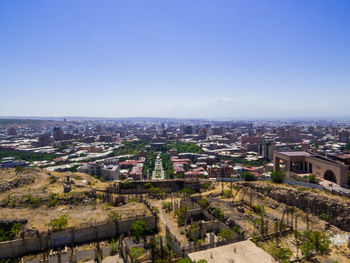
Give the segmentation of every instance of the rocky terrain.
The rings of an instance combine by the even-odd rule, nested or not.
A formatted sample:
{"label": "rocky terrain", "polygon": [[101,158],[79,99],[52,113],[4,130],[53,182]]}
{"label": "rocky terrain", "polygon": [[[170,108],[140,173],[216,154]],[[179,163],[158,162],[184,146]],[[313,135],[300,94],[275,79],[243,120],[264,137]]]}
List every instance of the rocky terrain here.
{"label": "rocky terrain", "polygon": [[284,185],[280,185],[268,183],[249,183],[245,182],[240,184],[243,186],[249,187],[257,192],[259,192],[277,201],[290,206],[294,206],[305,212],[311,213],[317,216],[326,218],[328,222],[345,231],[350,231],[350,202],[347,198],[334,197],[331,195],[322,194],[316,191],[314,192],[300,188],[285,187]]}
{"label": "rocky terrain", "polygon": [[34,183],[34,177],[30,175],[19,175],[19,176],[10,181],[2,180],[0,180],[0,193],[3,192],[5,192],[15,188],[30,184]]}

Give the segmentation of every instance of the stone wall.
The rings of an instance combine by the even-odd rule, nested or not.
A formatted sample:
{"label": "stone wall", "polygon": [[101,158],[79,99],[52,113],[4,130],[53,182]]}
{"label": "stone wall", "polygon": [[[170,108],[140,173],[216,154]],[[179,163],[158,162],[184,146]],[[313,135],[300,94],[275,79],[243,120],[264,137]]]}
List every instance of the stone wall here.
{"label": "stone wall", "polygon": [[114,189],[114,192],[122,194],[134,194],[138,193],[140,194],[149,193],[150,189],[145,187],[145,183],[150,183],[154,187],[163,189],[166,192],[176,192],[184,188],[189,188],[199,192],[200,188],[200,182],[199,180],[177,179],[172,179],[170,180],[153,180],[133,181],[131,182],[128,188],[123,188],[121,187]]}

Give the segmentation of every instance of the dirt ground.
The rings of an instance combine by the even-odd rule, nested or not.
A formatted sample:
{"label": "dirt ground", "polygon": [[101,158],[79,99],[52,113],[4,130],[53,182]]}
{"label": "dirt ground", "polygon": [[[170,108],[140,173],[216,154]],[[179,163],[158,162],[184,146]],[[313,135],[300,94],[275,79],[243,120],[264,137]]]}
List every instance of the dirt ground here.
{"label": "dirt ground", "polygon": [[[109,184],[101,181],[92,177],[87,174],[82,173],[56,172],[48,172],[43,170],[35,169],[25,169],[25,171],[17,174],[14,169],[0,169],[0,178],[3,180],[10,181],[14,179],[19,175],[24,175],[33,176],[35,180],[33,184],[29,184],[21,187],[15,188],[0,194],[0,200],[10,194],[12,196],[21,196],[25,193],[26,194],[30,194],[34,196],[42,196],[47,195],[51,193],[63,193],[63,187],[62,183],[66,181],[68,175],[74,183],[71,192],[81,192],[91,190],[92,188],[102,190]],[[58,179],[55,183],[50,184],[50,176],[54,176]]]}
{"label": "dirt ground", "polygon": [[[0,218],[3,220],[15,220],[24,219],[29,220],[25,227],[28,229],[35,229],[41,231],[48,231],[50,220],[66,214],[68,218],[68,227],[78,227],[84,225],[106,221],[109,211],[115,211],[122,216],[122,219],[133,218],[136,216],[151,215],[150,211],[144,204],[132,202],[121,206],[116,207],[110,206],[96,199],[96,204],[90,205],[78,205],[74,204],[70,205],[59,205],[49,209],[45,204],[36,208],[21,207],[11,208],[0,208]],[[78,173],[70,173],[48,172],[35,169],[27,169],[20,174],[32,175],[35,179],[34,183],[13,189],[0,194],[0,200],[7,198],[10,194],[11,198],[19,198],[30,194],[34,197],[46,197],[53,193],[58,194],[63,194],[63,187],[62,182],[66,181],[67,174],[74,183],[70,194],[89,191],[93,189],[104,189],[109,184],[100,181],[86,174]],[[12,169],[0,170],[0,177],[4,180],[13,180],[17,176],[13,168]],[[56,183],[50,183],[50,175],[57,177]]]}
{"label": "dirt ground", "polygon": [[48,230],[50,221],[62,215],[67,215],[68,221],[68,227],[78,227],[95,223],[100,223],[105,222],[110,211],[114,211],[121,215],[123,219],[133,218],[137,216],[149,216],[151,213],[144,204],[138,203],[129,203],[118,207],[113,207],[100,204],[95,206],[60,206],[52,209],[48,209],[45,207],[41,207],[36,209],[26,208],[18,209],[4,208],[0,209],[0,218],[4,220],[12,220],[27,219],[28,221],[25,228],[31,229],[35,229],[43,232]]}
{"label": "dirt ground", "polygon": [[[212,198],[212,201],[215,206],[221,208],[224,214],[233,218],[252,236],[259,233],[258,226],[255,228],[252,218],[262,218],[247,206],[244,206],[244,213],[239,212],[237,207],[233,206],[233,198],[224,198],[220,196]],[[251,201],[253,205],[260,205],[264,206],[266,216],[269,220],[269,233],[274,232],[274,219],[276,218],[281,219],[286,206],[264,195],[255,192],[254,191],[251,198],[249,190],[244,196],[244,189],[241,189],[237,194],[234,200],[236,203],[243,200],[248,205]],[[309,221],[308,225],[306,221],[306,214],[298,208],[294,207],[295,211],[294,215],[298,215],[297,231],[301,232],[306,231],[308,226],[309,230],[324,232],[329,237],[339,236],[346,237],[346,236],[350,237],[350,233],[343,231],[332,225],[328,228],[326,228],[326,222],[310,214],[308,215]],[[343,244],[330,244],[330,253],[325,256],[315,256],[316,262],[350,262],[350,250],[347,246],[348,242],[344,242]],[[297,250],[296,246],[293,242],[295,239],[293,233],[281,237],[279,245],[285,248],[289,248],[293,253],[292,259],[296,259],[297,255]],[[275,239],[271,239],[267,241],[260,242],[257,244],[269,252],[270,252],[275,243]],[[217,194],[221,192],[221,184],[217,184],[216,189],[201,195]],[[348,200],[337,196],[329,196],[328,194],[321,192],[320,194],[325,195],[329,198],[334,198],[341,202],[347,201]],[[224,189],[230,189],[230,183],[224,183]],[[233,188],[233,196],[238,191]],[[302,257],[301,252],[299,251],[297,256]],[[284,185],[281,187],[289,187]]]}

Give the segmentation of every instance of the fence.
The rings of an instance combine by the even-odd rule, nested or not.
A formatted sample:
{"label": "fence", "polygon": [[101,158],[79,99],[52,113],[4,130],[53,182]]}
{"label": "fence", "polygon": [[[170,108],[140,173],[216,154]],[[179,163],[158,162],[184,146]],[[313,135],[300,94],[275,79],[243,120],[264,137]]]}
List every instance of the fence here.
{"label": "fence", "polygon": [[66,246],[69,246],[111,238],[121,234],[126,233],[132,230],[132,224],[139,219],[145,220],[149,228],[153,230],[157,228],[156,216],[148,216],[113,222],[109,222],[76,229],[72,229],[58,232],[54,232],[39,236],[30,238],[26,238],[4,242],[0,242],[0,259],[11,258],[16,258],[33,253],[37,253],[49,249],[53,249]]}
{"label": "fence", "polygon": [[[294,186],[296,185],[305,187],[317,189],[321,190],[325,190],[325,188],[323,186],[302,181],[294,180],[284,180],[284,183]],[[216,178],[217,183],[218,182],[233,182],[246,181],[242,178],[229,178],[220,177]],[[256,180],[258,181],[272,181],[270,178],[266,177],[261,177]]]}

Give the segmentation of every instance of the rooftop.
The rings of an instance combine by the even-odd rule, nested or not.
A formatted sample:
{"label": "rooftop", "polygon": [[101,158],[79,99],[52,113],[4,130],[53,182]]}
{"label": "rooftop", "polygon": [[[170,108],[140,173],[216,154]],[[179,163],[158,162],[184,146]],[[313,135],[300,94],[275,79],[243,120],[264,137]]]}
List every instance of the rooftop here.
{"label": "rooftop", "polygon": [[304,156],[308,156],[306,157],[312,156],[311,154],[305,151],[287,151],[285,152],[277,152],[280,154],[285,155],[291,157]]}
{"label": "rooftop", "polygon": [[249,263],[253,262],[266,263],[274,263],[276,262],[271,255],[270,255],[262,249],[256,246],[252,241],[247,240],[245,241],[237,242],[235,243],[218,247],[192,253],[189,254],[190,259],[197,261],[201,259],[205,259],[209,263],[232,263],[230,262],[239,263]]}

